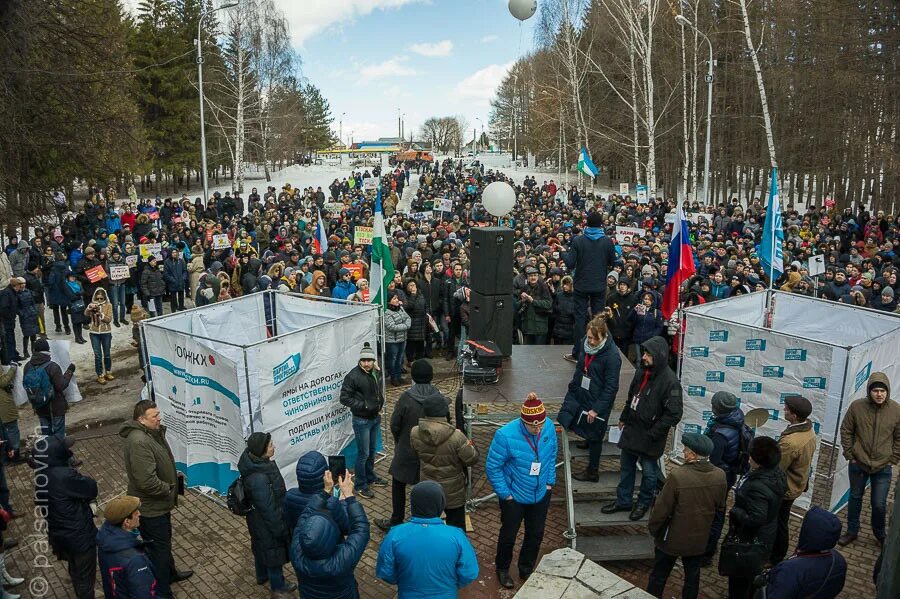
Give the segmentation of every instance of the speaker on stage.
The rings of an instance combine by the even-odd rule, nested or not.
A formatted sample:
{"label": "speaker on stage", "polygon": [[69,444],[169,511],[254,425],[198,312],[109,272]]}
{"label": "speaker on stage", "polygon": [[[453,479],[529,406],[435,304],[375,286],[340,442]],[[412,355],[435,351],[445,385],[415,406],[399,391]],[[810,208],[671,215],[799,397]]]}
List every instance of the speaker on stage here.
{"label": "speaker on stage", "polygon": [[480,293],[473,288],[470,293],[470,326],[467,335],[468,339],[493,341],[500,349],[502,355],[506,357],[511,356],[512,350],[513,322],[513,302],[511,294],[489,295]]}
{"label": "speaker on stage", "polygon": [[484,295],[512,294],[513,268],[513,231],[505,227],[472,227],[470,231],[470,285],[472,290]]}

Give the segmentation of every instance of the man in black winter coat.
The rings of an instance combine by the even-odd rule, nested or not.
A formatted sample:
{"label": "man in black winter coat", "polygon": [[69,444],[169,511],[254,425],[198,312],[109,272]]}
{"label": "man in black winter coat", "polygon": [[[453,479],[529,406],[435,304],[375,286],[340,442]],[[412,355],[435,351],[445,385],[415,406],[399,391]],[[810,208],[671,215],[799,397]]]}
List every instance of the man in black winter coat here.
{"label": "man in black winter coat", "polygon": [[345,376],[341,390],[340,403],[349,408],[352,414],[352,422],[357,448],[357,455],[355,468],[356,482],[356,494],[366,498],[374,498],[374,493],[369,489],[369,485],[386,486],[388,482],[374,474],[374,465],[377,431],[381,422],[380,411],[384,403],[382,388],[378,375],[375,352],[367,341],[360,353],[358,364]]}
{"label": "man in black winter coat", "polygon": [[606,281],[608,272],[616,260],[615,245],[604,233],[602,215],[598,212],[592,212],[587,219],[587,226],[583,234],[573,240],[568,252],[561,255],[569,271],[574,271],[574,288],[575,316],[574,345],[567,359],[574,362],[578,353],[578,345],[584,337],[586,324],[589,318],[588,308],[592,317],[604,310],[605,304]]}
{"label": "man in black winter coat", "polygon": [[38,487],[34,500],[40,510],[45,510],[49,544],[58,559],[66,561],[76,597],[80,599],[93,599],[97,558],[96,541],[97,529],[94,523],[91,503],[97,500],[98,489],[96,481],[90,477],[81,474],[70,465],[72,457],[71,447],[74,442],[72,437],[45,436],[37,438],[32,453],[33,464],[37,471],[46,475],[46,487],[42,493]]}
{"label": "man in black winter coat", "polygon": [[376,519],[375,524],[384,531],[405,521],[406,505],[406,485],[416,485],[419,481],[420,464],[417,455],[411,446],[410,435],[413,428],[419,424],[419,420],[424,414],[424,405],[428,399],[435,397],[443,401],[449,406],[450,400],[431,384],[433,377],[433,368],[427,359],[418,359],[411,365],[411,376],[414,384],[400,396],[392,412],[390,426],[395,445],[394,454],[389,471],[392,477],[392,514],[390,519]]}
{"label": "man in black winter coat", "polygon": [[[634,521],[641,520],[649,508],[654,496],[660,471],[659,460],[664,450],[669,430],[682,419],[682,402],[681,387],[676,375],[668,366],[668,343],[661,337],[653,337],[642,344],[642,354],[638,368],[630,385],[624,410],[620,416],[618,426],[622,431],[618,446],[620,450],[620,481],[618,485],[616,500],[602,507],[601,511],[608,514],[620,511],[631,511],[629,518]],[[641,461],[642,477],[637,502],[632,504],[637,461]]]}

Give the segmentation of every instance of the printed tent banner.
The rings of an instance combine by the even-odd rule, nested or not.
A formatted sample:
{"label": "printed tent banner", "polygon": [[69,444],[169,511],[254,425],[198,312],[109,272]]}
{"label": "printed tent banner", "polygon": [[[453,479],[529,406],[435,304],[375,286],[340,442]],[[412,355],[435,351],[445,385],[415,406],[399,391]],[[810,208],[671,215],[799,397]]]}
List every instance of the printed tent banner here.
{"label": "printed tent banner", "polygon": [[147,353],[147,372],[151,393],[160,409],[178,469],[187,475],[187,485],[224,493],[238,475],[237,462],[246,445],[245,440],[253,431],[270,432],[276,447],[275,459],[289,487],[296,486],[295,462],[305,453],[314,449],[326,456],[343,454],[352,466],[356,454],[351,413],[339,401],[345,375],[357,365],[359,353],[366,341],[375,348],[379,306],[351,302],[325,301],[272,290],[152,319],[141,322]]}
{"label": "printed tent banner", "polygon": [[[824,492],[830,510],[837,511],[846,506],[849,490],[847,464],[841,454],[840,424],[851,402],[865,396],[868,377],[873,371],[885,372],[892,381],[900,377],[900,363],[896,359],[896,349],[900,344],[900,316],[788,293],[763,291],[689,308],[683,311],[685,326],[679,369],[682,386],[684,414],[675,437],[674,456],[681,452],[681,435],[685,432],[704,432],[712,416],[711,397],[717,391],[729,391],[738,397],[740,407],[745,414],[751,409],[764,408],[770,416],[755,433],[778,438],[788,424],[784,419],[784,401],[787,396],[797,394],[809,399],[812,405],[811,420],[818,442],[808,489],[795,503],[800,508],[809,508],[814,490]],[[767,311],[771,311],[771,327],[765,327]]]}

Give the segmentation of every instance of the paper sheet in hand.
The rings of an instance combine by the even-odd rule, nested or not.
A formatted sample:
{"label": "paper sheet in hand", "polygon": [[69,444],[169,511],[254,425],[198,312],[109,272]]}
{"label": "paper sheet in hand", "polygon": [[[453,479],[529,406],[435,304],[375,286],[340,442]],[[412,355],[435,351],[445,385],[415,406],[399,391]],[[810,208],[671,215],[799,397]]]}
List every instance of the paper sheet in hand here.
{"label": "paper sheet in hand", "polygon": [[[57,363],[64,373],[71,363],[69,353],[70,341],[66,340],[48,340],[51,356],[51,360]],[[25,366],[28,362],[23,362],[19,367],[16,376],[13,392],[13,398],[14,402],[17,406],[21,406],[29,402],[23,386],[23,381]],[[77,372],[72,378],[64,393],[65,399],[69,404],[78,402],[82,400],[82,396],[79,391],[76,379]]]}
{"label": "paper sheet in hand", "polygon": [[621,430],[616,426],[611,426],[609,429],[608,439],[610,443],[616,443],[620,440],[621,436]]}

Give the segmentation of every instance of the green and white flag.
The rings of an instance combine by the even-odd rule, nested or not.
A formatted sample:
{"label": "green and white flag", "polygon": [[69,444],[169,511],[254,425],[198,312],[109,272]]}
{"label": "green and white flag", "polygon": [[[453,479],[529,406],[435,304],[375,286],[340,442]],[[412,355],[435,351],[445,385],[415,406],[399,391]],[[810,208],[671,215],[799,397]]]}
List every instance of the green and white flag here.
{"label": "green and white flag", "polygon": [[375,216],[373,235],[370,274],[370,290],[369,301],[383,306],[387,304],[387,291],[389,284],[394,279],[394,269],[389,248],[386,241],[387,237],[383,217],[381,194],[381,188],[379,187],[376,195]]}
{"label": "green and white flag", "polygon": [[591,178],[596,177],[599,173],[599,171],[592,161],[587,152],[583,146],[580,151],[577,165],[578,171]]}

